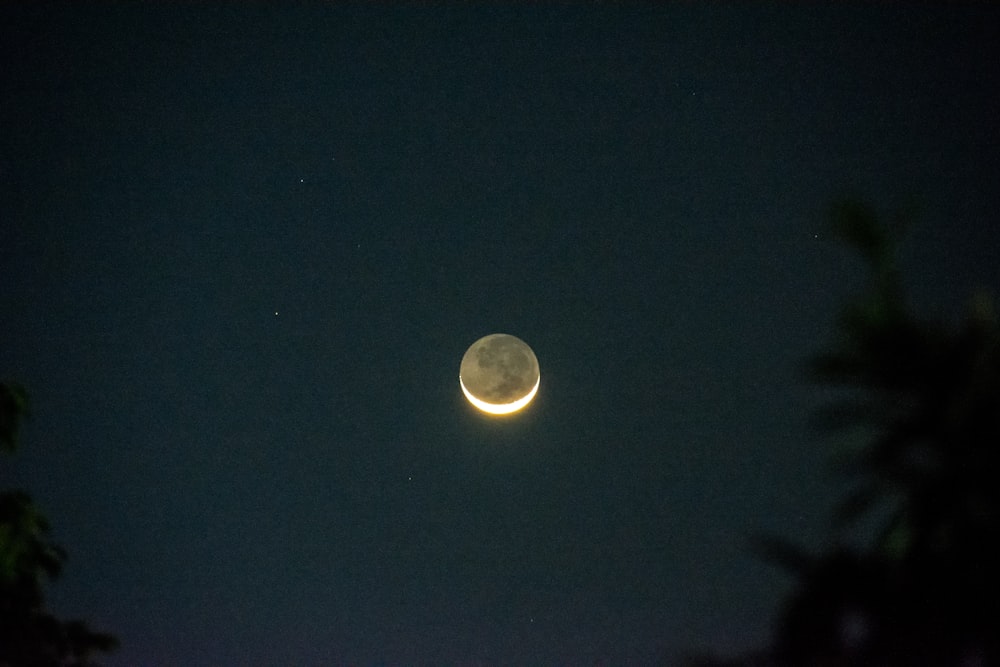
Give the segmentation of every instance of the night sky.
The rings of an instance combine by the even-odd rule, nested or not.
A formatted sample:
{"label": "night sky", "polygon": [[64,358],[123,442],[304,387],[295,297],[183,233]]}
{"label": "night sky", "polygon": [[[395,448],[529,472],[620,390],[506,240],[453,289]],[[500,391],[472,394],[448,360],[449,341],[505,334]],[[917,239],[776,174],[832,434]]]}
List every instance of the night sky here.
{"label": "night sky", "polygon": [[[822,545],[828,511],[840,488],[825,466],[831,448],[808,428],[808,415],[825,394],[802,379],[805,359],[832,341],[838,306],[864,282],[863,265],[828,236],[828,208],[845,194],[871,201],[881,212],[916,211],[901,259],[913,300],[930,314],[954,315],[976,286],[1000,287],[1000,93],[1000,9],[968,8],[733,6],[407,6],[3,3],[0,9],[0,377],[25,384],[33,405],[17,458],[2,462],[0,486],[28,488],[70,556],[63,577],[50,589],[49,606],[62,617],[83,617],[123,642],[107,665],[648,664],[702,648],[726,652],[763,644],[790,579],[748,551],[748,536],[769,530],[809,545]],[[493,332],[511,333],[532,345],[541,366],[540,392],[526,411],[500,421],[475,412],[459,390],[458,365],[471,342]]]}

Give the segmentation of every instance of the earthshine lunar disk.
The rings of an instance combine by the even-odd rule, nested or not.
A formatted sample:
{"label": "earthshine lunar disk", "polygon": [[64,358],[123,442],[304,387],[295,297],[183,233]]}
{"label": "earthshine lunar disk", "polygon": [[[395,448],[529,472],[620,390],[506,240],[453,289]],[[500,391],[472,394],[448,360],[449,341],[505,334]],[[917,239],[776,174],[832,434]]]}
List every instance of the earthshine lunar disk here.
{"label": "earthshine lunar disk", "polygon": [[491,334],[479,339],[469,347],[462,359],[460,367],[460,384],[463,392],[472,405],[485,412],[497,415],[509,414],[524,408],[534,397],[540,384],[540,373],[538,361],[530,347],[517,337],[506,334]]}

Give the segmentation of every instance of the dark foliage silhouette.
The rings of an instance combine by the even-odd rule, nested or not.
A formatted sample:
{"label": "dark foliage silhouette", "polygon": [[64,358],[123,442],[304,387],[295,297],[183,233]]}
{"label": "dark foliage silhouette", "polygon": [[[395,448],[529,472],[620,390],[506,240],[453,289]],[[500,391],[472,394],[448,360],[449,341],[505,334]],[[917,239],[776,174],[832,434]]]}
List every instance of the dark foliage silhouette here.
{"label": "dark foliage silhouette", "polygon": [[[62,621],[45,611],[43,584],[58,577],[66,557],[65,551],[48,539],[49,524],[25,491],[0,491],[0,667],[89,667],[97,665],[91,658],[95,653],[110,651],[117,645],[117,640],[110,635],[93,631],[81,620]],[[0,383],[0,451],[12,453],[17,449],[20,420],[27,414],[27,395],[19,386]]]}
{"label": "dark foliage silhouette", "polygon": [[[851,482],[851,490],[834,512],[834,546],[826,553],[812,554],[781,538],[765,537],[756,544],[763,555],[793,573],[798,585],[781,610],[770,647],[762,651],[726,661],[708,657],[691,660],[690,665],[900,665],[971,666],[1000,664],[1000,385],[1000,329],[993,303],[986,295],[974,298],[963,320],[956,325],[918,319],[907,306],[895,262],[892,234],[862,205],[846,202],[835,209],[834,224],[839,237],[863,256],[871,276],[862,294],[844,308],[839,323],[839,340],[831,350],[814,358],[809,367],[812,380],[844,390],[844,398],[815,415],[817,428],[837,435],[847,431],[864,434],[865,447],[841,453],[835,463]],[[844,538],[863,521],[878,528],[864,540]]]}

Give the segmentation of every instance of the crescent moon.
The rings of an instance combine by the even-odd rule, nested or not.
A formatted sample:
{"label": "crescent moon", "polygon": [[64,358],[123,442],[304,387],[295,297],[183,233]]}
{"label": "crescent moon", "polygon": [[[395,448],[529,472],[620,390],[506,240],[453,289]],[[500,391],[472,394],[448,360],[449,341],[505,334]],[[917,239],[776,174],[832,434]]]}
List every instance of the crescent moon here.
{"label": "crescent moon", "polygon": [[529,404],[537,393],[540,383],[540,370],[536,356],[529,346],[517,337],[507,334],[491,334],[479,339],[468,348],[461,362],[459,379],[462,391],[471,404],[481,411],[495,415],[505,415],[519,411]]}

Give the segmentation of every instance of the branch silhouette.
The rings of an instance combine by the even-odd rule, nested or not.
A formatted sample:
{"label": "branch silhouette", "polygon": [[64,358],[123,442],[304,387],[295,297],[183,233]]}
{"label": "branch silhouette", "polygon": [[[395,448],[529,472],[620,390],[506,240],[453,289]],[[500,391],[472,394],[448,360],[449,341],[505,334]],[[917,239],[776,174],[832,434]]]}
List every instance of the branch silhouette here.
{"label": "branch silhouette", "polygon": [[[957,326],[917,318],[906,302],[896,264],[893,233],[879,223],[871,208],[850,201],[837,206],[832,219],[837,236],[867,262],[868,284],[840,313],[836,345],[811,359],[808,369],[812,381],[844,390],[845,397],[820,410],[813,419],[818,429],[835,435],[857,429],[869,439],[863,448],[842,452],[836,463],[852,486],[833,514],[834,547],[817,555],[774,535],[757,538],[755,548],[764,558],[791,572],[798,584],[781,609],[770,647],[731,659],[703,656],[690,659],[691,666],[756,665],[948,666],[1000,664],[1000,452],[1000,328],[992,298],[979,294]],[[878,527],[861,546],[847,546],[840,537],[866,518]]]}
{"label": "branch silhouette", "polygon": [[[60,621],[45,609],[44,585],[58,577],[66,558],[66,552],[48,538],[50,527],[48,521],[24,490],[0,491],[0,667],[97,667],[92,658],[93,654],[113,650],[118,644],[117,639],[108,634],[93,631],[81,620]],[[10,454],[17,450],[20,421],[28,414],[27,392],[20,386],[0,383],[0,450]]]}

